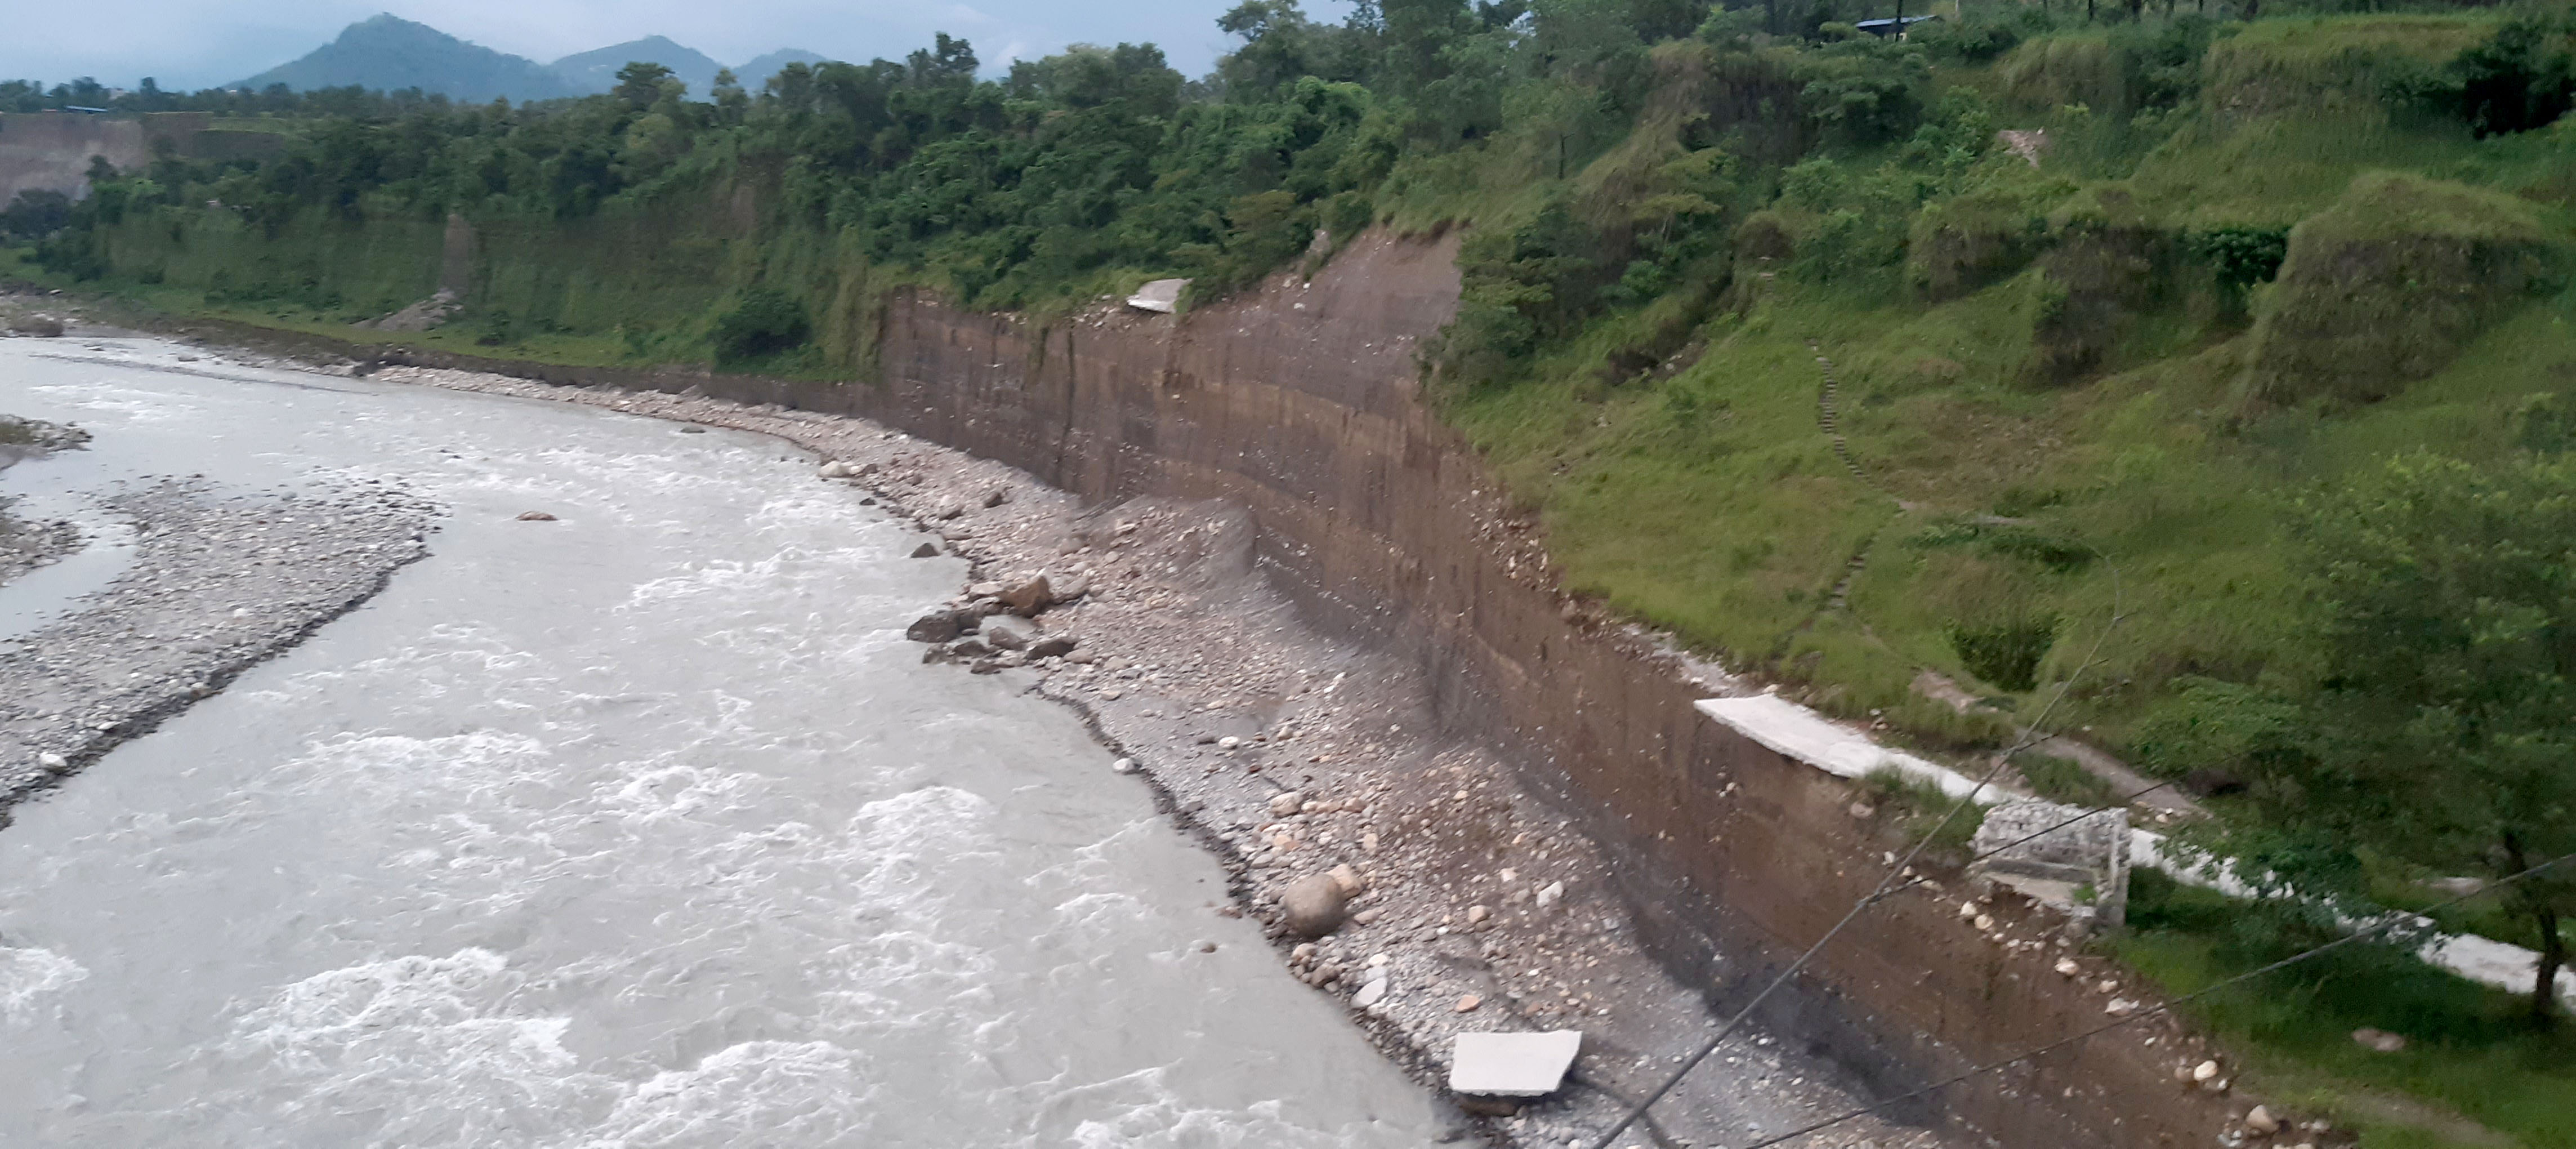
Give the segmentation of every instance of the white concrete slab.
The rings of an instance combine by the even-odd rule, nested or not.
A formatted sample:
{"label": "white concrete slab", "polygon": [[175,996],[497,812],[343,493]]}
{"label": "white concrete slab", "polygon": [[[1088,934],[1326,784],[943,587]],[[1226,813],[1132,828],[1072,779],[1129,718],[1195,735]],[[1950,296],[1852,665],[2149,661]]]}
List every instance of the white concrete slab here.
{"label": "white concrete slab", "polygon": [[1486,1096],[1530,1097],[1547,1095],[1559,1089],[1579,1050],[1583,1034],[1578,1030],[1514,1033],[1458,1033],[1455,1039],[1450,1087],[1455,1093]]}
{"label": "white concrete slab", "polygon": [[1169,314],[1176,311],[1181,293],[1190,280],[1176,278],[1151,281],[1142,286],[1136,294],[1126,300],[1127,305],[1137,309]]}
{"label": "white concrete slab", "polygon": [[[1977,791],[1977,781],[1930,761],[1881,746],[1860,733],[1835,724],[1814,711],[1771,694],[1742,697],[1706,699],[1695,704],[1701,712],[1773,751],[1845,778],[1857,779],[1885,767],[1935,784],[1954,799]],[[2000,800],[2003,795],[1988,787],[1980,797],[1990,802]]]}

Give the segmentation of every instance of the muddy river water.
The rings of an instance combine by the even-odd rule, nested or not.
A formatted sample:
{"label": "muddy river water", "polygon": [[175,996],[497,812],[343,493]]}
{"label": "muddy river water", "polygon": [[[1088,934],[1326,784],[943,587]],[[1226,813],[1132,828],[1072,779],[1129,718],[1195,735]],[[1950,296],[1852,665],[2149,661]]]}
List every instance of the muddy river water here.
{"label": "muddy river water", "polygon": [[[1224,878],[1062,709],[1027,694],[1015,676],[925,672],[902,624],[957,588],[963,564],[905,557],[920,539],[770,440],[542,403],[178,360],[183,348],[147,341],[0,341],[0,411],[87,427],[91,447],[0,472],[0,489],[74,516],[119,482],[191,473],[237,489],[289,489],[392,476],[445,509],[430,552],[365,607],[17,811],[0,838],[0,1144],[135,1146],[1396,1146],[1431,1142],[1444,1126],[1430,1098],[1381,1060],[1329,1001],[1294,982],[1248,923],[1218,916]],[[0,590],[0,615],[17,631],[116,571],[119,529],[96,530],[108,549]]]}

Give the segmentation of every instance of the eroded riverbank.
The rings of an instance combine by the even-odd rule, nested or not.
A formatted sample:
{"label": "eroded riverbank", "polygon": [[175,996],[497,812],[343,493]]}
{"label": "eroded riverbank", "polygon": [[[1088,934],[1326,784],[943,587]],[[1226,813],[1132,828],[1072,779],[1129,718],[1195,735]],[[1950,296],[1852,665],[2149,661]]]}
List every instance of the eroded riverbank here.
{"label": "eroded riverbank", "polygon": [[[876,497],[976,561],[968,583],[1046,572],[1087,592],[1040,617],[1046,632],[1076,638],[1078,655],[1016,662],[1001,673],[1088,713],[1105,740],[1153,780],[1173,814],[1224,860],[1238,896],[1302,979],[1346,1006],[1389,1055],[1434,1088],[1445,1078],[1449,1037],[1463,1030],[1583,1029],[1587,1040],[1573,1083],[1558,1098],[1486,1120],[1497,1142],[1555,1148],[1603,1128],[1714,1024],[1697,988],[1678,983],[1644,949],[1598,846],[1516,780],[1488,748],[1433,734],[1428,683],[1411,662],[1327,640],[1299,622],[1290,603],[1254,564],[1243,512],[1220,503],[1149,499],[1091,509],[1013,469],[854,419],[681,396],[561,387],[478,373],[388,367],[371,378],[566,402],[773,435],[839,463]],[[1743,1031],[1637,1135],[1641,1143],[1717,1146],[1793,1127],[1850,1105],[1853,1083],[1799,1037]],[[1362,881],[1348,926],[1308,945],[1281,929],[1277,897],[1289,882],[1349,865]],[[1808,1142],[1822,1146],[1940,1145],[1934,1133],[1859,1120]]]}
{"label": "eroded riverbank", "polygon": [[[366,604],[17,810],[0,851],[0,1141],[61,1144],[612,1146],[1137,1144],[1391,1147],[1457,1139],[1464,1132],[1275,963],[1253,924],[1220,916],[1227,874],[1157,821],[1146,789],[1115,774],[1079,720],[1003,679],[923,668],[902,624],[957,584],[963,563],[903,558],[923,537],[762,438],[514,400],[228,365],[179,364],[174,347],[132,340],[89,356],[9,362],[0,398],[89,413],[101,445],[42,477],[100,492],[166,468],[237,492],[289,491],[299,521],[327,488],[395,486],[444,514],[427,553]],[[140,617],[104,636],[141,647],[187,631]]]}

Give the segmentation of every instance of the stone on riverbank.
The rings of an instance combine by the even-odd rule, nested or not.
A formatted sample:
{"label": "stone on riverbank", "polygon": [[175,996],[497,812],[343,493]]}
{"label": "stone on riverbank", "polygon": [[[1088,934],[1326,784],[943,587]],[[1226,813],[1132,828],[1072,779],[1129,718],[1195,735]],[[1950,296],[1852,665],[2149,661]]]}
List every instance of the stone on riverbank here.
{"label": "stone on riverbank", "polygon": [[1314,938],[1330,934],[1343,924],[1348,896],[1330,874],[1318,874],[1297,880],[1286,887],[1279,896],[1284,923],[1291,932],[1303,937]]}
{"label": "stone on riverbank", "polygon": [[981,625],[981,632],[987,644],[999,650],[1028,650],[1042,638],[1037,626],[1026,619],[1006,614],[997,614],[984,619]]}
{"label": "stone on riverbank", "polygon": [[1040,574],[1004,589],[998,596],[1005,607],[1015,614],[1025,617],[1035,615],[1054,603],[1053,591],[1047,576]]}
{"label": "stone on riverbank", "polygon": [[941,553],[937,545],[929,542],[922,542],[911,552],[910,557],[916,559],[933,558],[938,557]]}
{"label": "stone on riverbank", "polygon": [[945,608],[929,612],[917,619],[907,628],[906,637],[912,641],[937,644],[951,641],[965,631],[965,618],[957,611]]}

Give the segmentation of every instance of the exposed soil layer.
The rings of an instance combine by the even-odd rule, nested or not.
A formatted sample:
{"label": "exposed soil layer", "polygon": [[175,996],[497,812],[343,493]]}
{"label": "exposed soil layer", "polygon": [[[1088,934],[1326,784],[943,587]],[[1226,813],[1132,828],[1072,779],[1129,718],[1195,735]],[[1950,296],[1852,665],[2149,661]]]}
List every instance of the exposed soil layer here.
{"label": "exposed soil layer", "polygon": [[[200,323],[213,338],[312,354],[365,354],[373,363],[485,369],[580,386],[658,389],[875,418],[898,429],[1015,466],[1096,506],[1142,496],[1222,501],[1243,511],[1248,555],[1321,634],[1360,645],[1419,676],[1423,725],[1436,736],[1489,753],[1603,847],[1605,879],[1629,905],[1645,948],[1721,1008],[1740,1002],[1875,886],[1892,845],[1876,822],[1853,818],[1849,786],[1702,719],[1689,704],[1724,686],[1649,636],[1561,593],[1531,521],[1513,514],[1472,452],[1418,400],[1415,348],[1454,308],[1458,284],[1450,246],[1371,237],[1354,242],[1310,283],[1282,277],[1239,299],[1172,318],[1102,310],[1042,326],[912,298],[893,300],[878,322],[880,379],[840,382],[540,365],[350,344]],[[2053,974],[2054,946],[2019,944],[2012,912],[1991,932],[1963,924],[1955,893],[1925,888],[1879,903],[1762,1010],[1760,1024],[1844,1065],[1860,1094],[1893,1095],[2100,1025],[2114,980]],[[1940,1090],[1932,1108],[1998,1144],[2153,1146],[2207,1143],[2246,1102],[2176,1087],[2172,1069],[2197,1047],[2161,1018]]]}
{"label": "exposed soil layer", "polygon": [[242,671],[283,651],[378,592],[397,568],[422,556],[429,515],[421,503],[386,486],[369,486],[326,498],[266,493],[232,493],[189,480],[140,481],[106,499],[106,509],[137,524],[140,539],[132,566],[106,589],[80,602],[73,613],[17,640],[0,640],[0,809],[54,783],[225,686]]}

